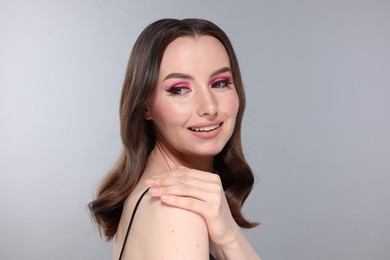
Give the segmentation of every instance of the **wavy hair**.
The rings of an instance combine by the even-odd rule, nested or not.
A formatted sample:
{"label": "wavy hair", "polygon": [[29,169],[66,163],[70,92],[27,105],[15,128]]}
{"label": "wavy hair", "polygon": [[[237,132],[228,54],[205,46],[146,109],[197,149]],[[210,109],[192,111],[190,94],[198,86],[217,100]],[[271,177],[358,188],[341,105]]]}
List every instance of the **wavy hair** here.
{"label": "wavy hair", "polygon": [[244,202],[252,189],[254,178],[252,171],[245,159],[242,149],[241,138],[241,126],[245,105],[245,95],[238,61],[231,43],[226,34],[217,26],[211,22],[201,19],[161,19],[151,24],[145,28],[136,41],[131,52],[120,100],[120,129],[123,148],[118,160],[114,166],[102,180],[98,188],[96,199],[88,204],[92,216],[107,240],[111,240],[115,235],[118,227],[125,200],[135,187],[143,173],[147,159],[156,142],[155,132],[151,123],[144,119],[144,112],[147,105],[150,101],[157,82],[161,61],[166,48],[173,41],[179,37],[195,37],[206,35],[214,37],[222,43],[229,56],[233,79],[238,95],[240,104],[233,133],[231,137],[221,152],[214,157],[214,168],[219,173],[231,212],[237,224],[242,227],[251,228],[258,224],[247,221],[243,216],[241,210]]}

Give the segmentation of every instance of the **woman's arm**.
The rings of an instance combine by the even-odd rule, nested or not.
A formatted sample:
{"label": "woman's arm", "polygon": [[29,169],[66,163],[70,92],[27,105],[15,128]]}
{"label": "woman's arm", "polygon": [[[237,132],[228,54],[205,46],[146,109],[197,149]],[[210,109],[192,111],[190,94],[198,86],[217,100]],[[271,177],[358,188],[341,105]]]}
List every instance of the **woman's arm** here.
{"label": "woman's arm", "polygon": [[147,180],[146,183],[151,188],[149,193],[153,196],[158,197],[166,204],[182,209],[191,211],[200,214],[205,220],[210,238],[222,251],[226,259],[252,259],[256,260],[260,259],[241,231],[240,227],[235,222],[230,211],[222,186],[221,181],[218,175],[206,172],[181,167],[164,175],[159,175]]}

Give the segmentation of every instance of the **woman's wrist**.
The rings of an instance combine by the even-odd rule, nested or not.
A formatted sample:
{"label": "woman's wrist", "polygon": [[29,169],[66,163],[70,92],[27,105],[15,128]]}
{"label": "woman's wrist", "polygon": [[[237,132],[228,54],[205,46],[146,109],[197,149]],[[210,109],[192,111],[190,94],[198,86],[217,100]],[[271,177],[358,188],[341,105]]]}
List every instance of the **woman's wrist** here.
{"label": "woman's wrist", "polygon": [[260,259],[260,258],[255,251],[246,238],[241,229],[237,224],[237,228],[233,231],[232,235],[229,239],[228,238],[226,243],[220,246],[221,249],[224,255],[226,260],[233,259],[261,260]]}
{"label": "woman's wrist", "polygon": [[237,224],[231,231],[222,245],[220,245],[222,249],[237,249],[242,242],[243,239],[246,240],[242,232],[240,227]]}

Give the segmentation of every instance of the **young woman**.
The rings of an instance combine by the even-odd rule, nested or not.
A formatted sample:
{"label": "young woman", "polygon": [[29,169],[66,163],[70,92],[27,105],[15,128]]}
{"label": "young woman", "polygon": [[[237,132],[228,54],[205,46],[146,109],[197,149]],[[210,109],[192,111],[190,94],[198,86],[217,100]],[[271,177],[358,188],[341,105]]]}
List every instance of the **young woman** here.
{"label": "young woman", "polygon": [[133,47],[128,66],[120,103],[121,136],[124,147],[119,160],[100,185],[96,199],[89,204],[92,214],[107,239],[115,238],[114,259],[260,259],[241,231],[240,227],[251,228],[257,224],[248,221],[242,216],[241,208],[252,188],[254,177],[244,157],[241,146],[240,131],[245,104],[244,92],[238,62],[229,39],[221,29],[211,22],[198,19],[163,19],[150,24],[141,34]]}

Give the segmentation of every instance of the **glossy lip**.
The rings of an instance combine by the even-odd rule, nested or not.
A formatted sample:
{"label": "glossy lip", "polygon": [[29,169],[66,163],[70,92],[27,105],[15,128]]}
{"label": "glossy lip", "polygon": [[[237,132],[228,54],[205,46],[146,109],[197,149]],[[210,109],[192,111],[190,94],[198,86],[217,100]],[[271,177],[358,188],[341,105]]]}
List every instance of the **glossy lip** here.
{"label": "glossy lip", "polygon": [[[205,139],[212,138],[218,135],[221,130],[221,126],[223,125],[223,121],[216,121],[212,122],[207,122],[194,125],[195,126],[188,127],[188,131],[189,129],[193,135],[199,138]],[[199,128],[211,126],[215,126],[218,125],[218,127],[214,129],[207,131],[197,131],[191,129],[193,128]]]}
{"label": "glossy lip", "polygon": [[201,128],[205,127],[216,126],[218,125],[217,129],[218,128],[223,124],[223,121],[219,120],[217,121],[210,121],[201,123],[188,127],[189,130],[193,131],[195,131],[191,129],[196,128]]}

